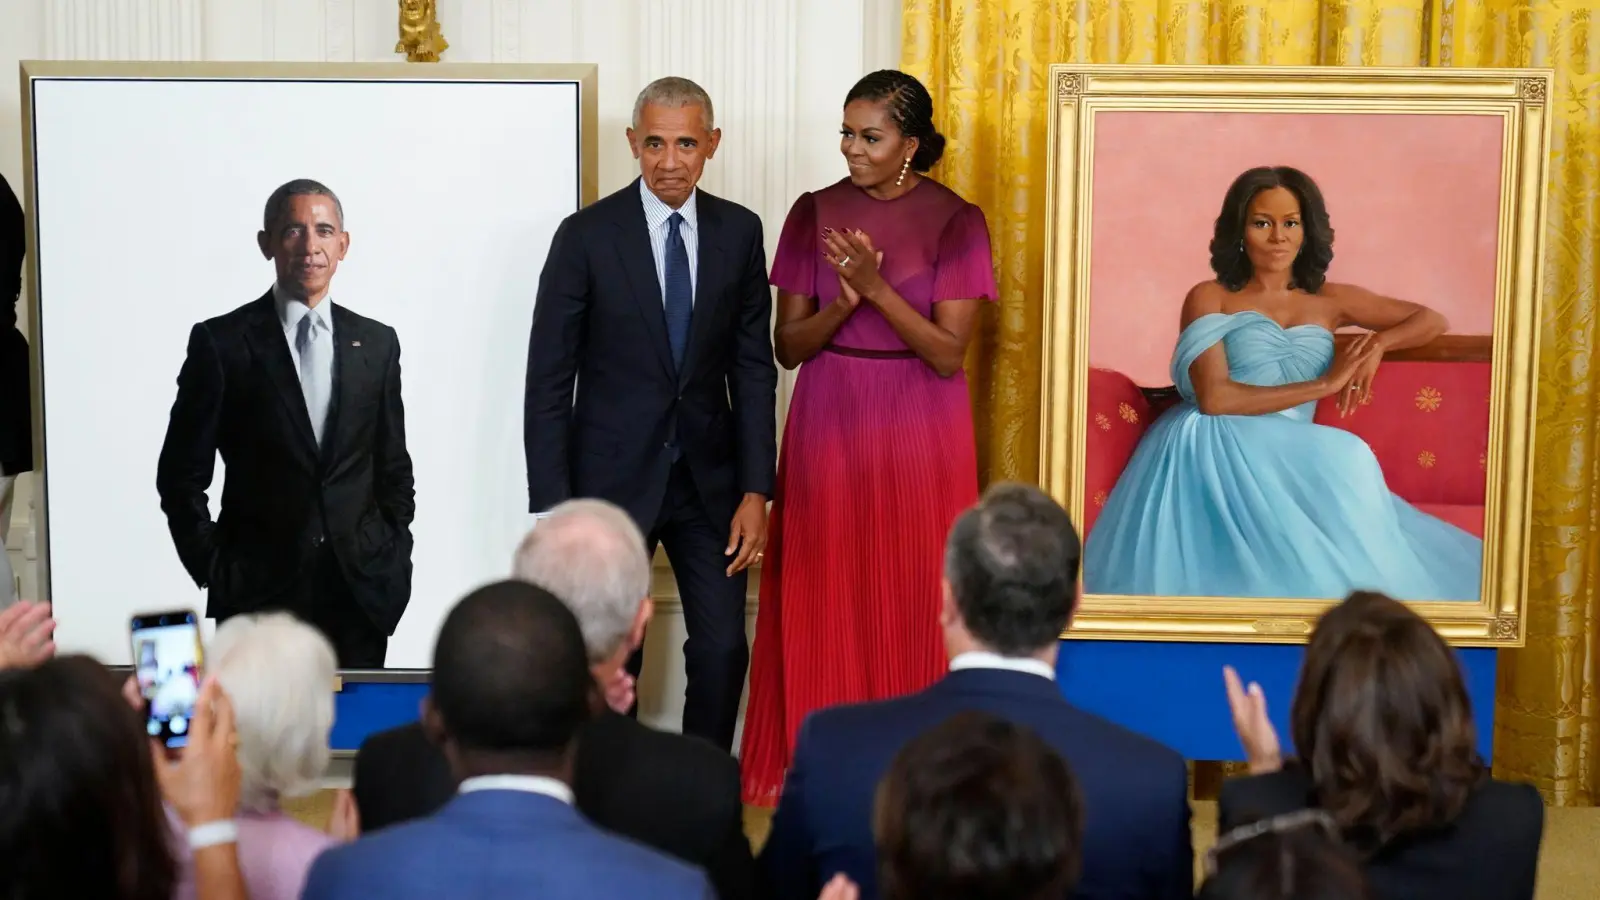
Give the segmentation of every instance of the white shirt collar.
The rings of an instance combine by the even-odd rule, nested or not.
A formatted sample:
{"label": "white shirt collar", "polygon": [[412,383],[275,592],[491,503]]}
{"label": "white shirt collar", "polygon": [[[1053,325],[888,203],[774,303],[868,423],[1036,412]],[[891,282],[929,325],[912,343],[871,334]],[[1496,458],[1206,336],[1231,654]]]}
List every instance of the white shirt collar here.
{"label": "white shirt collar", "polygon": [[301,300],[291,297],[275,282],[272,292],[280,322],[287,332],[293,333],[301,318],[309,314],[314,317],[315,327],[328,328],[331,324],[330,318],[332,304],[331,295],[327,295],[314,307],[309,306]]}
{"label": "white shirt collar", "polygon": [[985,651],[970,651],[959,654],[950,661],[950,671],[957,671],[968,669],[993,669],[1020,672],[1039,676],[1054,681],[1056,676],[1054,668],[1040,660],[1027,657],[1008,657]]}
{"label": "white shirt collar", "polygon": [[641,177],[639,181],[642,202],[649,230],[653,234],[662,228],[674,212],[680,213],[684,220],[684,227],[697,232],[697,202],[698,188],[693,189],[684,204],[679,209],[674,210],[652,192]]}
{"label": "white shirt collar", "polygon": [[472,777],[464,780],[459,786],[458,793],[468,793],[493,790],[522,792],[549,796],[571,806],[574,802],[574,795],[569,785],[557,779],[546,776],[499,774]]}

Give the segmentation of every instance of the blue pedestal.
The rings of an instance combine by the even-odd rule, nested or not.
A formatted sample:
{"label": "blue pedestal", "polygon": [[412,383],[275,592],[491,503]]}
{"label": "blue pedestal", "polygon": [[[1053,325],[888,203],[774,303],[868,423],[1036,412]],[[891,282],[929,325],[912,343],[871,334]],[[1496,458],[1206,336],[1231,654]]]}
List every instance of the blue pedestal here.
{"label": "blue pedestal", "polygon": [[[1287,749],[1289,738],[1289,712],[1305,645],[1138,642],[1072,640],[1061,643],[1057,677],[1067,698],[1077,705],[1170,746],[1192,760],[1238,760],[1243,756],[1231,719],[1222,678],[1222,666],[1233,665],[1243,680],[1260,682],[1267,698],[1269,713]],[[1480,752],[1486,761],[1491,758],[1497,653],[1492,649],[1458,649],[1473,708]]]}
{"label": "blue pedestal", "polygon": [[[1057,669],[1063,692],[1075,704],[1175,748],[1190,760],[1235,760],[1242,756],[1225,697],[1221,673],[1223,665],[1232,664],[1246,681],[1258,681],[1266,692],[1269,712],[1285,744],[1289,739],[1289,709],[1305,646],[1299,645],[1136,642],[1063,640]],[[331,743],[335,750],[354,751],[368,734],[415,720],[428,687],[425,682],[362,682],[349,675],[336,699],[336,720]],[[1493,649],[1460,649],[1459,653],[1475,715],[1480,751],[1486,761],[1491,757],[1497,658]]]}

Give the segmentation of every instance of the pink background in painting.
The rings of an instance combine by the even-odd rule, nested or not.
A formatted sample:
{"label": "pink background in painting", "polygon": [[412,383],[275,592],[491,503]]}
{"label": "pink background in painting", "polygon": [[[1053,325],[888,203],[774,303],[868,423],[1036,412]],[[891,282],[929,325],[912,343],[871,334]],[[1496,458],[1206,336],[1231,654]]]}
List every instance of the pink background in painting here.
{"label": "pink background in painting", "polygon": [[1143,386],[1171,385],[1168,367],[1177,336],[1182,299],[1195,283],[1212,277],[1208,246],[1227,186],[1244,170],[1259,165],[1291,165],[1308,173],[1323,191],[1336,237],[1329,278],[1434,307],[1448,316],[1453,334],[1489,334],[1492,328],[1503,120],[1492,116],[1432,115],[1104,112],[1095,118],[1090,301],[1090,365],[1121,371]]}

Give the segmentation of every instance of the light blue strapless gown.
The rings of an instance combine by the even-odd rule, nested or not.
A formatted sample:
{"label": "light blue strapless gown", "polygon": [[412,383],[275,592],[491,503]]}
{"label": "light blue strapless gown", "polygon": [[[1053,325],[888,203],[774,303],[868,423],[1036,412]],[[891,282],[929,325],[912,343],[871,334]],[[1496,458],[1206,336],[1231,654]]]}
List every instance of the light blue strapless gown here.
{"label": "light blue strapless gown", "polygon": [[1170,373],[1183,400],[1152,423],[1106,501],[1087,542],[1084,559],[1085,591],[1098,594],[1335,599],[1361,588],[1382,591],[1403,600],[1479,600],[1483,542],[1468,532],[1420,511],[1389,491],[1377,459],[1364,441],[1344,430],[1313,424],[1314,402],[1269,415],[1212,417],[1199,411],[1189,369],[1200,354],[1222,340],[1234,381],[1265,387],[1317,378],[1333,360],[1333,334],[1315,324],[1285,328],[1259,312],[1202,315],[1183,330],[1173,356]]}

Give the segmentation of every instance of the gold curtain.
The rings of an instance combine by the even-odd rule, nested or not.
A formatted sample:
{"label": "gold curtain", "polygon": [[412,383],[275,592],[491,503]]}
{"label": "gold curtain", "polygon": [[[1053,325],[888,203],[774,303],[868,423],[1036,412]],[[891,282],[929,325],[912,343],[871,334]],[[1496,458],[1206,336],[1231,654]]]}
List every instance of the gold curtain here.
{"label": "gold curtain", "polygon": [[1600,793],[1600,727],[1595,692],[1600,683],[1600,503],[1600,360],[1594,356],[1600,317],[1594,286],[1600,262],[1600,125],[1600,0],[945,0],[904,0],[902,68],[925,81],[953,150],[935,175],[987,211],[1003,297],[983,322],[968,357],[984,479],[1037,477],[1042,309],[1049,64],[1056,62],[1143,64],[1223,64],[1550,67],[1556,71],[1553,136],[1534,492],[1528,648],[1501,653],[1495,741],[1497,774],[1534,781],[1556,805],[1594,805]]}

